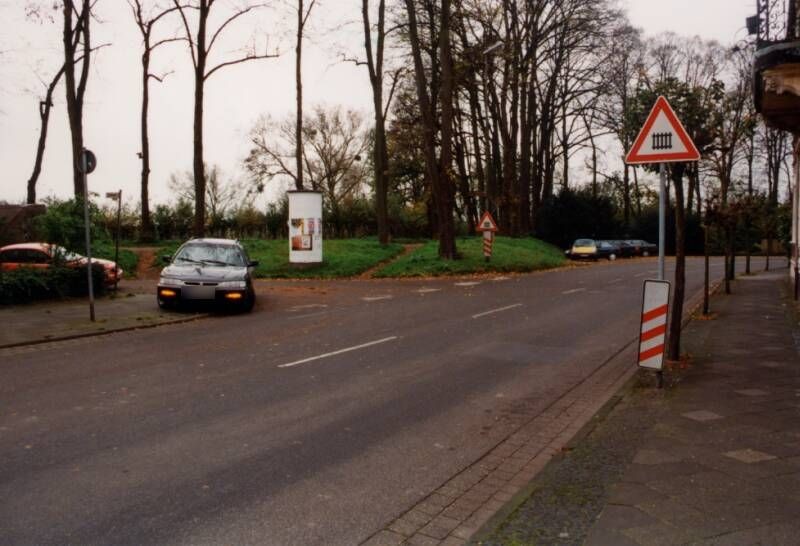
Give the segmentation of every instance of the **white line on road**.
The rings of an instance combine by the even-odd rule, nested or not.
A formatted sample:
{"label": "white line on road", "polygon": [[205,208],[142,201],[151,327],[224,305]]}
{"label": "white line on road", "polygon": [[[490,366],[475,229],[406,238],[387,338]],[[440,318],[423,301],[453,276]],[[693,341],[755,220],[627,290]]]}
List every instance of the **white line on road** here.
{"label": "white line on road", "polygon": [[493,280],[491,281],[497,282],[509,280],[510,277],[504,276],[501,276],[490,279]]}
{"label": "white line on road", "polygon": [[642,272],[644,273],[640,273],[633,276],[636,278],[644,277],[650,274],[646,272]]}
{"label": "white line on road", "polygon": [[618,278],[613,280],[612,280],[607,284],[613,284],[619,282],[623,280],[623,278]]}
{"label": "white line on road", "polygon": [[454,283],[455,286],[464,287],[468,287],[478,285],[481,283],[477,281],[471,281],[469,282],[464,282]]}
{"label": "white line on road", "polygon": [[294,315],[289,317],[288,320],[293,320],[313,317],[318,316],[325,315],[329,312],[325,311],[321,311],[319,312],[300,315]]}
{"label": "white line on road", "polygon": [[376,345],[397,339],[397,336],[392,336],[386,338],[339,350],[319,355],[277,366],[279,368],[286,368],[309,362],[326,358]]}
{"label": "white line on road", "polygon": [[375,301],[386,300],[391,299],[394,297],[391,295],[381,295],[383,296],[364,297],[360,298],[364,301],[370,302]]}
{"label": "white line on road", "polygon": [[514,304],[500,308],[473,315],[472,314],[472,318],[475,319],[488,315],[508,310],[522,306],[524,304],[518,303]]}
{"label": "white line on road", "polygon": [[566,290],[568,291],[563,291],[562,294],[565,295],[581,292],[586,290],[586,288],[575,288],[577,289]]}
{"label": "white line on road", "polygon": [[439,288],[422,288],[415,291],[418,293],[423,294],[441,291],[441,289]]}
{"label": "white line on road", "polygon": [[302,305],[294,306],[289,310],[292,311],[296,311],[313,308],[325,308],[329,306],[326,304],[308,304],[306,305]]}

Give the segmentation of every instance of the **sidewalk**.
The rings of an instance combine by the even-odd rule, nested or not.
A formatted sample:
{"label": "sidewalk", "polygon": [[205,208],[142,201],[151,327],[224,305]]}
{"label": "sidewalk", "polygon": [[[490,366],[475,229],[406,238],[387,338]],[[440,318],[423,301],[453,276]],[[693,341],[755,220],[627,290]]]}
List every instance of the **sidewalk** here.
{"label": "sidewalk", "polygon": [[674,385],[660,392],[652,388],[647,372],[640,372],[638,383],[620,393],[619,397],[535,478],[522,499],[517,498],[473,540],[482,545],[577,544],[604,546],[693,544],[712,545],[800,545],[800,334],[795,307],[789,298],[786,269],[737,279],[731,296],[719,295],[712,299],[713,320],[693,320],[684,333],[684,350],[692,356],[688,369],[669,374]]}
{"label": "sidewalk", "polygon": [[25,305],[0,306],[0,324],[4,325],[0,330],[0,348],[60,340],[125,330],[193,320],[205,315],[193,313],[164,311],[158,308],[152,289],[148,294],[134,294],[125,289],[123,283],[117,296],[104,296],[95,302],[95,322],[90,322],[88,298],[42,302]]}

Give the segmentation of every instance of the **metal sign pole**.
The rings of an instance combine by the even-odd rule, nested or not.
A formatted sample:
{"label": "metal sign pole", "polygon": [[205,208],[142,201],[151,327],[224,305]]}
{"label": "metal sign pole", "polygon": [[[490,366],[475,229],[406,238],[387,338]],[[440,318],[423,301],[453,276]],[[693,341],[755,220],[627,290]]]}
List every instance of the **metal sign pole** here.
{"label": "metal sign pole", "polygon": [[659,246],[658,269],[658,280],[665,280],[665,236],[666,230],[665,226],[666,204],[666,164],[662,162],[660,165],[660,178],[659,201]]}
{"label": "metal sign pole", "polygon": [[90,234],[90,224],[88,200],[88,178],[87,174],[89,170],[88,158],[86,154],[82,152],[80,160],[82,168],[83,186],[84,213],[85,229],[85,239],[87,258],[87,276],[89,297],[90,319],[93,323],[95,321],[94,298],[91,251]]}
{"label": "metal sign pole", "polygon": [[115,276],[115,293],[118,289],[119,265],[119,255],[120,235],[121,213],[121,206],[122,190],[120,189],[117,196],[118,204],[117,222],[116,229],[115,254],[115,268],[114,272]]}

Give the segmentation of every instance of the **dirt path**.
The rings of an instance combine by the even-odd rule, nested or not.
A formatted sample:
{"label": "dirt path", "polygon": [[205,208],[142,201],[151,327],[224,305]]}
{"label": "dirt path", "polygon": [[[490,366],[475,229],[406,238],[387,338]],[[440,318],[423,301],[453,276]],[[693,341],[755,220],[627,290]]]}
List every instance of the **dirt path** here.
{"label": "dirt path", "polygon": [[136,253],[139,258],[136,273],[136,278],[140,280],[154,280],[159,278],[160,268],[156,265],[158,247],[130,247],[128,249]]}
{"label": "dirt path", "polygon": [[358,279],[368,279],[372,278],[373,273],[380,269],[389,263],[399,258],[408,254],[414,250],[422,246],[421,242],[412,244],[403,244],[403,251],[395,256],[389,259],[379,263],[357,276]]}

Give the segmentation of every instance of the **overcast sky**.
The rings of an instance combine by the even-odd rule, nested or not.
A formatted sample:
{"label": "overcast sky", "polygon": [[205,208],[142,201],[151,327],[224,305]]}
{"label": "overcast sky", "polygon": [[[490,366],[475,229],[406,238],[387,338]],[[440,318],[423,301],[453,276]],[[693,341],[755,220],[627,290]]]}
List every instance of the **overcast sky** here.
{"label": "overcast sky", "polygon": [[[98,156],[98,167],[89,180],[90,190],[103,194],[121,189],[127,198],[138,199],[140,164],[139,158],[140,60],[140,38],[125,0],[99,0],[97,14],[102,21],[93,25],[93,42],[112,44],[95,55],[84,114],[85,144]],[[39,129],[38,101],[45,89],[39,78],[48,80],[58,67],[61,54],[58,18],[55,23],[27,21],[23,12],[28,0],[0,0],[0,19],[5,23],[0,42],[0,166],[0,200],[23,202],[32,166]],[[294,111],[294,55],[291,43],[291,28],[277,11],[264,11],[235,30],[236,39],[250,35],[255,27],[270,38],[270,49],[279,48],[281,57],[232,67],[215,74],[206,85],[205,157],[208,164],[218,164],[229,177],[242,177],[239,165],[248,152],[247,133],[257,117],[266,112],[281,118]],[[304,103],[307,110],[317,103],[338,104],[369,113],[371,101],[366,69],[339,61],[341,52],[360,47],[359,27],[347,24],[359,20],[359,0],[322,0],[322,7],[311,16],[315,27],[304,47]],[[171,173],[192,168],[192,97],[191,62],[184,45],[175,44],[158,51],[154,63],[159,71],[173,71],[162,84],[151,84],[151,200],[156,203],[170,200],[166,182]],[[630,21],[650,35],[665,31],[729,43],[745,37],[744,19],[755,11],[755,0],[626,0]],[[38,196],[71,197],[72,190],[70,143],[63,87],[56,92],[43,168],[38,185]],[[220,57],[236,45],[231,41],[219,48]],[[175,29],[170,23],[162,29],[168,34]]]}

